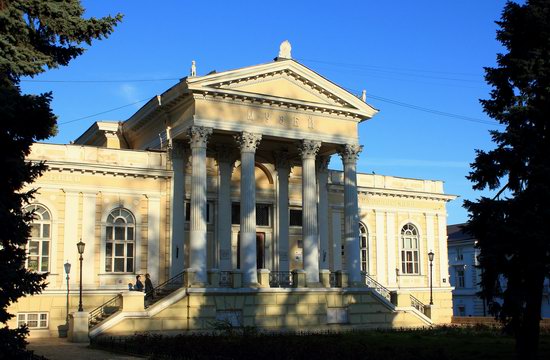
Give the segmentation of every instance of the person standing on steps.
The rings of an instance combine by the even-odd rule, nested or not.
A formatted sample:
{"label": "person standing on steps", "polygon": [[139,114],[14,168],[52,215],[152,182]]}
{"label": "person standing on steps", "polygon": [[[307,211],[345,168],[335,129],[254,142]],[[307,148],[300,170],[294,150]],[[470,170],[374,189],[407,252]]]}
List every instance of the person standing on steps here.
{"label": "person standing on steps", "polygon": [[150,278],[150,274],[147,273],[145,276],[145,305],[148,306],[152,301],[154,297],[154,288],[152,282]]}

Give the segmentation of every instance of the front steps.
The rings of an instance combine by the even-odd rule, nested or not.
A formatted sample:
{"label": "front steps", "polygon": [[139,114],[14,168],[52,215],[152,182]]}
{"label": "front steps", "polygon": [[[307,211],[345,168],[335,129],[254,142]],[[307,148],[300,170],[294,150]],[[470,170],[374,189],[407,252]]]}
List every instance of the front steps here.
{"label": "front steps", "polygon": [[[401,291],[392,299],[393,303],[372,288],[241,288],[237,289],[225,288],[197,288],[189,287],[176,290],[147,308],[143,308],[143,297],[135,297],[141,293],[130,292],[122,294],[122,309],[89,330],[90,337],[102,335],[121,335],[147,332],[213,331],[221,323],[237,327],[253,327],[266,330],[296,329],[305,330],[363,328],[427,327],[433,324],[433,320],[412,305],[409,292]],[[432,315],[436,309],[430,307],[427,315]]]}

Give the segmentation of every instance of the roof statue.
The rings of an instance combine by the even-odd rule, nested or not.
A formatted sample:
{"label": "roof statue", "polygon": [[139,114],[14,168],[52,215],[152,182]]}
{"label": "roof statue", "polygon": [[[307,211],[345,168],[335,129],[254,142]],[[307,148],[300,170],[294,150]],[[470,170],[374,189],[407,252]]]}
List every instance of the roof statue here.
{"label": "roof statue", "polygon": [[196,75],[196,64],[195,60],[192,60],[191,68],[190,71],[190,75],[191,77],[195,77]]}
{"label": "roof statue", "polygon": [[281,43],[278,58],[292,59],[291,58],[291,47],[292,49],[290,42],[287,40],[286,40]]}
{"label": "roof statue", "polygon": [[362,94],[361,97],[362,101],[366,102],[366,90],[362,90]]}

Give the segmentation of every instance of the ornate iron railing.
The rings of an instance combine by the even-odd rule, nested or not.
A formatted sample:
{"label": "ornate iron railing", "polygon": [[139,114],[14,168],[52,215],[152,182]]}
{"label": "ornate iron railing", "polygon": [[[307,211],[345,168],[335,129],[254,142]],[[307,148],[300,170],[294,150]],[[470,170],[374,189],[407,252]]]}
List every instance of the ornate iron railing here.
{"label": "ornate iron railing", "polygon": [[329,276],[329,282],[331,287],[336,287],[338,286],[337,279],[337,274],[335,272],[331,272]]}
{"label": "ornate iron railing", "polygon": [[[148,307],[171,293],[177,289],[182,287],[184,283],[184,271],[162,283],[149,292],[145,294],[145,307]],[[92,327],[98,324],[116,312],[122,307],[122,294],[117,295],[90,312],[88,320],[89,327]]]}
{"label": "ornate iron railing", "polygon": [[366,286],[373,289],[378,293],[389,301],[391,302],[391,297],[390,290],[385,287],[379,283],[367,274],[363,272],[362,273]]}
{"label": "ornate iron railing", "polygon": [[219,285],[220,287],[231,288],[233,285],[233,279],[231,271],[220,271],[219,274]]}
{"label": "ornate iron railing", "polygon": [[412,295],[410,295],[411,305],[419,311],[424,314],[426,314],[426,305],[422,303],[422,302]]}
{"label": "ornate iron railing", "polygon": [[122,305],[122,294],[117,294],[116,296],[110,299],[98,307],[89,312],[88,322],[90,328],[96,325],[119,310]]}
{"label": "ornate iron railing", "polygon": [[170,294],[176,290],[184,286],[184,276],[185,272],[182,272],[160,284],[151,291],[145,294],[145,306],[148,307]]}
{"label": "ornate iron railing", "polygon": [[271,273],[270,271],[270,276],[269,281],[270,287],[276,287],[285,288],[292,287],[293,283],[293,281],[292,272],[282,271],[272,271]]}

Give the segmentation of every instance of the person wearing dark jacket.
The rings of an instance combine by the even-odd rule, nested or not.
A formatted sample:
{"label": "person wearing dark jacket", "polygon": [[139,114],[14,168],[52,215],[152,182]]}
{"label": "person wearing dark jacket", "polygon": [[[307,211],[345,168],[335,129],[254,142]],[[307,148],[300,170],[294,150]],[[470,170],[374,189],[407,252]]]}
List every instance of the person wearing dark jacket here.
{"label": "person wearing dark jacket", "polygon": [[136,282],[134,286],[134,291],[143,291],[144,287],[143,284],[140,279],[142,278],[140,277],[142,276],[138,275],[136,277]]}
{"label": "person wearing dark jacket", "polygon": [[146,306],[153,300],[154,294],[154,288],[152,282],[150,278],[150,274],[147,273],[145,276],[145,302]]}

